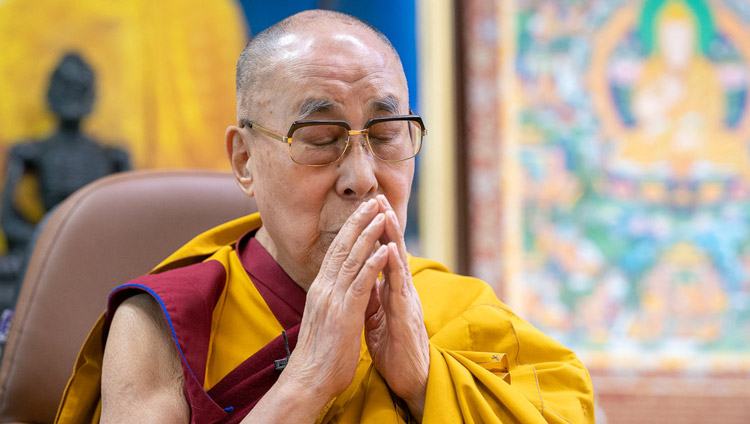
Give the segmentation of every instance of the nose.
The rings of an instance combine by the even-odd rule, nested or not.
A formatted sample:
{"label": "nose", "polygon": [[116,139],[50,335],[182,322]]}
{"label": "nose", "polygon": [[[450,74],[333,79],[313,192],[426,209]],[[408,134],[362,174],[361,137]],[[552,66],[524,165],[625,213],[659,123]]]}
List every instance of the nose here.
{"label": "nose", "polygon": [[336,190],[339,195],[343,197],[355,200],[366,198],[376,194],[379,185],[377,178],[377,168],[379,164],[377,159],[373,157],[367,146],[365,136],[363,135],[351,135],[350,144],[344,156],[336,164],[338,175],[336,183]]}

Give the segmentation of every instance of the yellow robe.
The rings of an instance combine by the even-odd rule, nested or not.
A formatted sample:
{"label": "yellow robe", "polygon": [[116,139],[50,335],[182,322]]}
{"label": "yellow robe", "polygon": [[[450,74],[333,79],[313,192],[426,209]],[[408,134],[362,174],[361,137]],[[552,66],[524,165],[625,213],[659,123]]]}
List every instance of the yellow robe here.
{"label": "yellow robe", "polygon": [[[518,317],[496,297],[492,289],[480,280],[453,274],[436,262],[410,256],[409,264],[423,307],[425,324],[430,341],[430,366],[423,422],[512,423],[581,423],[594,421],[593,394],[589,374],[574,354]],[[394,400],[384,380],[374,368],[364,342],[352,384],[321,411],[318,422],[365,423],[404,422],[406,415]],[[156,268],[156,273],[189,263],[204,260],[215,260],[223,264],[226,271],[226,284],[216,304],[226,302],[236,284],[246,284],[249,278],[239,262],[234,243],[242,234],[261,225],[259,214],[255,214],[223,225],[199,236],[171,256]],[[104,319],[100,319],[84,346],[58,412],[57,422],[97,422],[101,408],[99,382],[103,352],[102,333]],[[257,304],[262,306],[248,312],[241,307],[214,309],[212,332],[227,331],[228,327],[218,330],[217,320],[237,323],[254,316],[256,323],[274,328],[269,332],[251,332],[246,327],[235,330],[250,341],[243,343],[218,343],[213,334],[206,374],[214,382],[222,375],[210,377],[211,369],[222,369],[213,362],[249,356],[281,327],[255,290],[241,292],[251,300],[238,300],[238,305]]]}

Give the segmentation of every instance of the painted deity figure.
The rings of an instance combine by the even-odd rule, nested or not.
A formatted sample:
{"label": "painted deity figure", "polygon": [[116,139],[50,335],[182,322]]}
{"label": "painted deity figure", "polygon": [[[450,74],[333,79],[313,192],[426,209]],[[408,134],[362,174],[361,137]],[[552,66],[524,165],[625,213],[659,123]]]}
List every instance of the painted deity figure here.
{"label": "painted deity figure", "polygon": [[641,340],[654,342],[666,337],[693,340],[704,343],[714,342],[722,337],[724,315],[729,307],[729,300],[720,280],[720,276],[706,253],[691,243],[684,242],[676,244],[663,253],[655,267],[647,273],[643,280],[640,313],[629,330],[631,335]]}
{"label": "painted deity figure", "polygon": [[624,136],[617,159],[637,165],[640,170],[655,171],[677,180],[692,180],[708,175],[735,176],[739,175],[750,176],[750,166],[746,145],[740,137],[727,131],[723,123],[726,115],[725,96],[716,70],[708,58],[701,54],[698,41],[700,36],[695,15],[683,1],[670,0],[658,13],[654,21],[655,45],[652,55],[646,62],[634,87],[631,106],[637,127]]}

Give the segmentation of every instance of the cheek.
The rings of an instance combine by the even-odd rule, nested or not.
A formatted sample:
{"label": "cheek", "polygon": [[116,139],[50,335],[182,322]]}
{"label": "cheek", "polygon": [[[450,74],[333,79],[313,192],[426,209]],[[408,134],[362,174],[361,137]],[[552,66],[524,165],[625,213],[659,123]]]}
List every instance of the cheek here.
{"label": "cheek", "polygon": [[317,237],[320,215],[330,185],[313,172],[316,168],[303,168],[295,164],[288,166],[281,166],[277,163],[267,167],[264,177],[263,197],[265,201],[263,206],[273,215],[271,219],[277,231],[285,234],[288,238],[293,239],[302,244],[310,243],[306,240]]}
{"label": "cheek", "polygon": [[295,187],[295,180],[292,175],[293,169],[284,161],[288,158],[282,156],[283,150],[273,151],[259,149],[252,158],[253,162],[253,180],[256,202],[265,222],[268,227],[277,227],[278,223],[288,221],[294,207],[293,203],[294,197],[288,195]]}
{"label": "cheek", "polygon": [[408,201],[410,196],[411,186],[413,178],[414,165],[412,164],[395,164],[400,166],[391,168],[389,172],[381,178],[381,184],[382,189],[392,207],[397,214],[402,227],[405,227],[406,222]]}

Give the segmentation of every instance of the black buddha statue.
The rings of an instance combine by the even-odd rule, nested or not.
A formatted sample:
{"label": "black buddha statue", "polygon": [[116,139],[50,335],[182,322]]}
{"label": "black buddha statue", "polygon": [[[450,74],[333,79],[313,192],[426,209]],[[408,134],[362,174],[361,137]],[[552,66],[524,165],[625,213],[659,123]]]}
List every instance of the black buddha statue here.
{"label": "black buddha statue", "polygon": [[38,181],[39,197],[44,211],[48,212],[72,193],[86,184],[109,174],[130,169],[129,157],[123,149],[101,146],[96,141],[80,132],[81,120],[91,112],[95,98],[95,75],[90,67],[78,54],[70,53],[64,56],[51,75],[47,98],[50,109],[58,118],[59,124],[55,132],[45,139],[18,143],[11,148],[7,156],[7,170],[0,221],[8,242],[9,254],[0,265],[0,281],[10,277],[9,273],[21,273],[19,257],[23,257],[37,223],[27,217],[17,205],[17,188],[22,178],[30,174]]}

